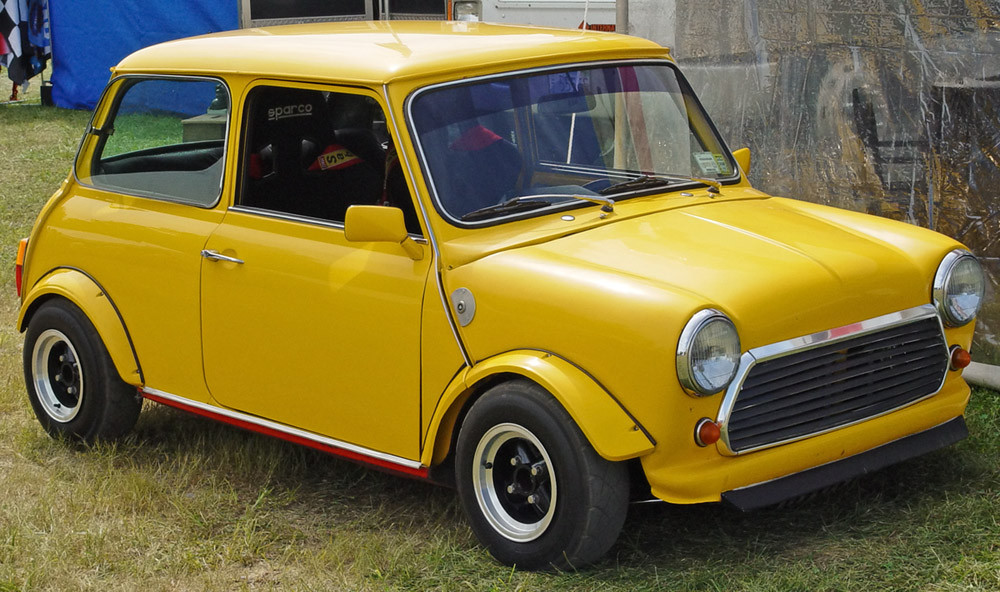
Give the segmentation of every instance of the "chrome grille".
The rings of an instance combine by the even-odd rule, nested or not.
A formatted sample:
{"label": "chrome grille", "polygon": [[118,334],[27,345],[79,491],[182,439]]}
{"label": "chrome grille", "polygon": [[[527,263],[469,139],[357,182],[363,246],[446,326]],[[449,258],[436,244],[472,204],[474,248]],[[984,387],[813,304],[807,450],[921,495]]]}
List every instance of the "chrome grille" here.
{"label": "chrome grille", "polygon": [[880,415],[936,393],[941,387],[949,365],[949,353],[938,317],[930,306],[919,308],[749,352],[750,361],[741,364],[742,378],[727,394],[720,419],[724,427],[724,442],[733,453],[740,453],[810,436]]}

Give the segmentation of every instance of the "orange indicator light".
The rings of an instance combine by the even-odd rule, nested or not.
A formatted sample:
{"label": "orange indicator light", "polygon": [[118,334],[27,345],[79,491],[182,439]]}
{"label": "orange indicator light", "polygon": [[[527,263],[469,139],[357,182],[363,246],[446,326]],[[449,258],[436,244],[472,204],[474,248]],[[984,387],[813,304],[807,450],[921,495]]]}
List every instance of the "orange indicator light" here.
{"label": "orange indicator light", "polygon": [[971,362],[971,356],[969,352],[959,346],[953,346],[951,349],[950,365],[952,370],[958,370],[967,367]]}
{"label": "orange indicator light", "polygon": [[697,445],[704,447],[715,443],[721,438],[721,430],[719,425],[713,421],[707,418],[702,418],[698,423],[695,430],[695,438]]}
{"label": "orange indicator light", "polygon": [[19,241],[18,250],[15,267],[15,280],[17,296],[20,297],[22,293],[22,285],[23,267],[28,239],[24,238]]}

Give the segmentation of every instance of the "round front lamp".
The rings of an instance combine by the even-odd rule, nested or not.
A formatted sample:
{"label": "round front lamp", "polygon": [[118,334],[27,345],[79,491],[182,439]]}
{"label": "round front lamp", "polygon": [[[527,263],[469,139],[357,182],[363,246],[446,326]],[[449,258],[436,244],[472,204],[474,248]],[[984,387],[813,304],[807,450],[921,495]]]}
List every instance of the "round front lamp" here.
{"label": "round front lamp", "polygon": [[957,327],[967,324],[976,316],[983,301],[985,292],[985,278],[981,267],[975,256],[964,250],[954,250],[946,255],[937,269],[933,286],[933,302],[946,326]]}
{"label": "round front lamp", "polygon": [[681,333],[677,348],[676,363],[678,378],[685,391],[695,396],[708,396],[724,390],[734,378],[739,364],[740,354],[740,342],[734,324],[724,313],[713,309],[706,309],[698,312],[689,320]]}

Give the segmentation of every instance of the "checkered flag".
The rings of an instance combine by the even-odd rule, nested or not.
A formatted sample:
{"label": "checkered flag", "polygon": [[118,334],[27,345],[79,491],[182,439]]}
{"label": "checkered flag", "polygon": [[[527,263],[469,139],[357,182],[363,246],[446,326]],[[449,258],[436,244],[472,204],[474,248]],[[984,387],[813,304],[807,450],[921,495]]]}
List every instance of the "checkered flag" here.
{"label": "checkered flag", "polygon": [[0,0],[2,7],[0,11],[0,36],[6,46],[5,51],[0,57],[0,65],[8,66],[11,61],[20,57],[22,53],[22,29],[21,8],[26,8],[26,0]]}

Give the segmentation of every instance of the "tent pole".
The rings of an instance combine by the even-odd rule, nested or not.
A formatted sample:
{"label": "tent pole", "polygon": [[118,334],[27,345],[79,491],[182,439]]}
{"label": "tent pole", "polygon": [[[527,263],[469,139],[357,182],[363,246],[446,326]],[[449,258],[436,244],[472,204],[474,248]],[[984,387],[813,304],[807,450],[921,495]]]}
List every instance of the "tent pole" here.
{"label": "tent pole", "polygon": [[624,34],[629,34],[628,17],[628,0],[616,0],[616,32]]}

